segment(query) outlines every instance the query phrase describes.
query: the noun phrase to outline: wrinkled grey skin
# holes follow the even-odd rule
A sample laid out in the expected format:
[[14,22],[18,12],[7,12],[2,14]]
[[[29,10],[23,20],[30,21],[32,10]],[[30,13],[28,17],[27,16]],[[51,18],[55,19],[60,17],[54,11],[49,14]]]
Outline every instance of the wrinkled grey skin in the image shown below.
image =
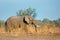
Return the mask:
[[22,28],[20,27],[25,28],[27,27],[25,26],[31,24],[35,26],[35,30],[37,31],[36,26],[33,21],[33,18],[30,16],[11,16],[13,17],[9,17],[5,23],[5,27],[6,31],[7,31],[11,32],[13,29]]

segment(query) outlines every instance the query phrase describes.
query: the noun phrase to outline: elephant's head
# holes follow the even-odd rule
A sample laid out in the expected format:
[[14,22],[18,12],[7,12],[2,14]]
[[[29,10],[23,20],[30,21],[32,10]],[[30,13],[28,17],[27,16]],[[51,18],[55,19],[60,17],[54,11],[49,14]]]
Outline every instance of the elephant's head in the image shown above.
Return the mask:
[[37,26],[34,22],[34,19],[30,16],[25,16],[23,19],[24,23],[29,24],[30,24],[34,25],[36,33],[37,31]]
[[24,23],[28,24],[32,24],[33,22],[33,18],[30,16],[25,16],[23,19]]

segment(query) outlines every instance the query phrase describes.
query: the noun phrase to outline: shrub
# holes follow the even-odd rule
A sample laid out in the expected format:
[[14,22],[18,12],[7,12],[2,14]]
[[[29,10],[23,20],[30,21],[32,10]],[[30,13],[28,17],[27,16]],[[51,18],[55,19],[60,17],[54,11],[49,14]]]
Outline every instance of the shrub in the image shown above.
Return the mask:
[[3,20],[0,20],[0,28],[4,22]]

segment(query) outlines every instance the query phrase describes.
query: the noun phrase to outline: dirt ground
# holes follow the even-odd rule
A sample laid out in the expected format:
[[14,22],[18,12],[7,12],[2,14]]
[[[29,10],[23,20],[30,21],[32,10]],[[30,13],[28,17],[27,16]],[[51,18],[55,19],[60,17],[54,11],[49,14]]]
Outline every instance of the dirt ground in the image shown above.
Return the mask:
[[16,36],[12,36],[0,35],[0,40],[60,40],[60,34],[50,34],[46,35],[48,34],[45,35],[45,34],[33,35],[29,34],[31,35],[24,35]]

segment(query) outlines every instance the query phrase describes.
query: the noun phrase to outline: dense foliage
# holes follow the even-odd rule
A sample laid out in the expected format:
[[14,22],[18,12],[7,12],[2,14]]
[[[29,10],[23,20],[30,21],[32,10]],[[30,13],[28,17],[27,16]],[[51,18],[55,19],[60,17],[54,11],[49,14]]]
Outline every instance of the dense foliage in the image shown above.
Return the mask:
[[29,8],[25,10],[20,10],[17,12],[17,16],[28,16],[26,15],[31,16],[34,18],[36,17],[36,10],[31,8]]

